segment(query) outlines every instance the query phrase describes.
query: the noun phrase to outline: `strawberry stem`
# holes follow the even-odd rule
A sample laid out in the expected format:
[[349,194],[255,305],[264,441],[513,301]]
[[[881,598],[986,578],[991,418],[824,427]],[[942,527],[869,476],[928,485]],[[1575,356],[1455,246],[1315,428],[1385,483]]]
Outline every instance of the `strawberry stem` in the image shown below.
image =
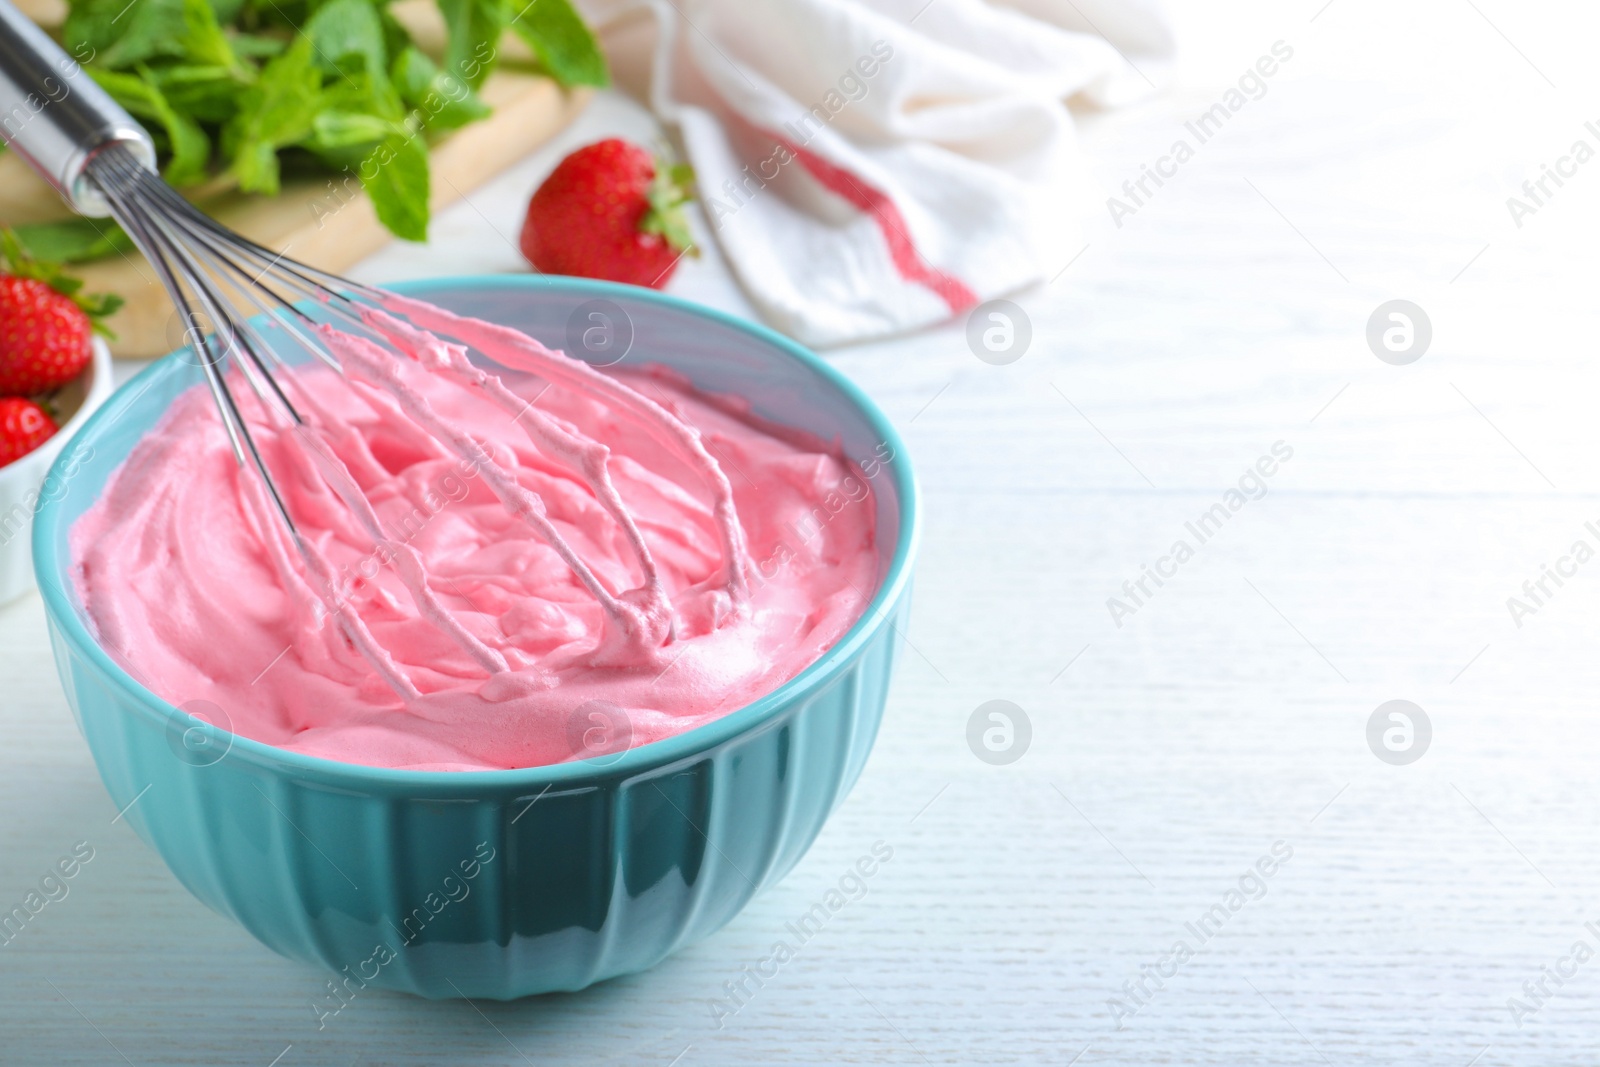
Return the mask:
[[695,177],[692,167],[683,163],[670,164],[658,158],[656,162],[655,173],[646,195],[650,206],[641,220],[639,228],[641,232],[659,235],[676,251],[688,251],[692,257],[698,257],[699,251],[695,244],[682,206],[691,201]]
[[26,249],[14,231],[7,227],[0,226],[0,269],[13,276],[41,282],[70,299],[89,319],[93,332],[109,339],[115,339],[115,334],[106,327],[103,321],[123,305],[123,298],[114,294],[82,294],[82,280],[66,273],[61,264],[36,259]]

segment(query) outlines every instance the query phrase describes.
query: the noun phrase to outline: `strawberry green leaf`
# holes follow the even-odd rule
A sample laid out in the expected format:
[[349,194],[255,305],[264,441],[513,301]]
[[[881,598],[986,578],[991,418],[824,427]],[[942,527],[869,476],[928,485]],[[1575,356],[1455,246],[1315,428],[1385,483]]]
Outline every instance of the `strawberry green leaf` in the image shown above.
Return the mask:
[[60,264],[34,258],[27,250],[19,236],[10,228],[0,227],[0,269],[16,277],[27,278],[42,282],[73,301],[88,316],[93,331],[108,338],[116,338],[101,321],[123,305],[123,298],[112,294],[81,294],[82,280],[63,273]]
[[649,208],[640,222],[639,231],[661,235],[674,250],[688,250],[691,256],[699,256],[682,206],[691,200],[694,177],[693,169],[687,164],[668,164],[658,159],[655,174],[647,194]]

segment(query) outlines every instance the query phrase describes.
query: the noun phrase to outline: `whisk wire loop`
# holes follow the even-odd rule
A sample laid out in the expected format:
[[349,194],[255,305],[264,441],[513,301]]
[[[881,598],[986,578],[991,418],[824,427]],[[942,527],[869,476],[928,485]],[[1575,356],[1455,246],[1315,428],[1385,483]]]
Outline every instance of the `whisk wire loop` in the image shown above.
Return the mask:
[[[257,523],[271,559],[287,584],[308,584],[351,644],[403,699],[415,699],[419,691],[371,633],[326,559],[303,537],[229,382],[233,369],[254,394],[261,420],[292,447],[273,450],[274,461],[321,482],[346,506],[356,528],[392,565],[423,616],[490,675],[514,668],[505,652],[490,646],[439,601],[415,547],[386,531],[374,506],[329,442],[334,426],[273,339],[277,334],[350,380],[376,403],[380,395],[404,412],[444,450],[483,473],[485,485],[559,556],[604,612],[608,626],[595,662],[620,651],[656,656],[677,637],[679,623],[645,538],[619,496],[608,472],[609,449],[528,403],[468,359],[468,347],[507,341],[520,360],[515,366],[570,388],[590,387],[623,404],[664,447],[697,470],[712,494],[712,512],[726,556],[724,610],[740,611],[747,593],[744,536],[733,510],[731,485],[694,432],[647,398],[519,334],[384,293],[304,264],[240,236],[198,210],[158,177],[131,145],[113,141],[97,149],[85,167],[86,177],[154,269],[178,310],[237,462],[251,473],[242,489],[247,508],[261,511]],[[546,504],[469,435],[440,418],[422,396],[403,387],[390,371],[393,347],[408,351],[432,369],[504,409],[538,449],[566,465],[590,488],[596,501],[615,521],[643,584],[624,590],[589,566],[546,511]],[[433,331],[441,329],[459,342],[441,340]],[[418,324],[394,317],[397,307]]]

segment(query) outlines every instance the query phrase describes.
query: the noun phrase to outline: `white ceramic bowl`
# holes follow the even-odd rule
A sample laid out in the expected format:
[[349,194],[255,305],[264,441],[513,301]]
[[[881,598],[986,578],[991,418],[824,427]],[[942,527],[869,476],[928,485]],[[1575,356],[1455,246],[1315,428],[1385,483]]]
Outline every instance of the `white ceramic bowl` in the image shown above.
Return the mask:
[[103,340],[97,337],[92,342],[92,360],[82,375],[57,394],[57,411],[66,417],[55,435],[37,449],[13,463],[0,468],[0,604],[7,603],[36,587],[31,551],[32,519],[42,498],[61,494],[64,487],[55,483],[71,476],[78,464],[69,462],[50,476],[51,485],[45,484],[51,465],[94,410],[114,391],[112,358]]

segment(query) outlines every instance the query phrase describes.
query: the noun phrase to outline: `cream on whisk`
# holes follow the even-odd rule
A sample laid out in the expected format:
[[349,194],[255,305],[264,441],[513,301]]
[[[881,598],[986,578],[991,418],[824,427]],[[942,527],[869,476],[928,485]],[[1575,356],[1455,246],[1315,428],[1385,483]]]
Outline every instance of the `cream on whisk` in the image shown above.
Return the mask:
[[[527,767],[596,754],[585,738],[601,719],[632,746],[673,735],[740,707],[793,677],[835,643],[862,613],[877,584],[871,484],[833,449],[794,433],[774,434],[664,372],[602,373],[513,331],[385,293],[382,308],[360,312],[379,343],[325,325],[318,338],[341,362],[348,382],[324,367],[298,372],[292,398],[310,415],[304,428],[250,409],[250,428],[304,543],[300,552],[273,517],[259,481],[237,464],[206,393],[188,391],[136,448],[71,532],[80,593],[102,642],[150,688],[176,705],[204,699],[222,709],[234,732],[269,744],[351,763],[429,769]],[[487,374],[430,329],[461,339],[511,371]]]

